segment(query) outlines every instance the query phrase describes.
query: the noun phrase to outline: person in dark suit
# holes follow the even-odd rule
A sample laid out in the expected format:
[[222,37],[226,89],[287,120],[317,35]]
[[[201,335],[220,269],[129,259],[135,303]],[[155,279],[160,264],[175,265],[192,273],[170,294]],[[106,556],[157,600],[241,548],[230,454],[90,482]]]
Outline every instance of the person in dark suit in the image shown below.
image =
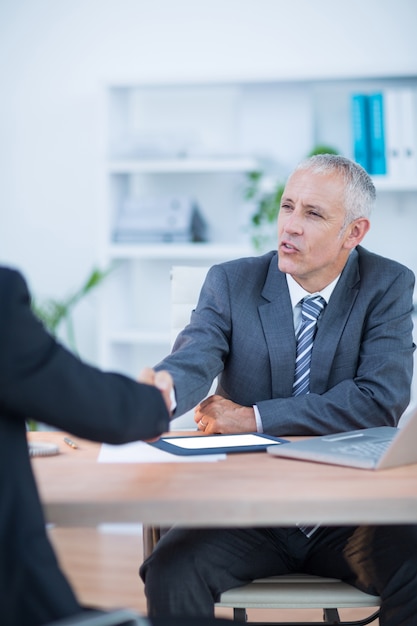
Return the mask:
[[[278,218],[278,250],[258,257],[241,259],[213,266],[209,271],[189,325],[178,336],[171,354],[153,369],[170,371],[175,385],[176,417],[196,405],[195,418],[198,429],[208,433],[233,433],[259,431],[277,436],[296,435],[318,435],[374,426],[396,425],[409,402],[413,365],[412,321],[414,274],[403,265],[367,251],[360,245],[370,226],[370,213],[376,198],[372,180],[360,166],[341,156],[319,155],[302,162],[287,180]],[[380,626],[416,625],[417,605],[417,527],[362,527],[340,528],[274,528],[207,530],[170,529],[141,568],[150,615],[212,614],[214,601],[227,589],[243,585],[255,578],[297,571],[340,578],[382,598]],[[303,320],[302,302],[310,297],[320,298],[321,306],[302,393],[295,392],[298,372],[297,334]],[[202,401],[216,375],[219,379],[216,393]]]
[[93,367],[83,363],[55,340],[32,313],[29,294],[25,281],[18,271],[2,267],[0,271],[0,558],[0,625],[5,626],[38,626],[81,613],[82,609],[60,568],[45,530],[45,522],[30,464],[26,434],[26,420],[30,418],[70,432],[84,438],[116,444],[142,439],[148,440],[155,438],[168,429],[170,400],[168,390],[169,375],[163,372],[158,381],[152,381],[161,388],[139,383],[124,376],[112,373],[104,373]]

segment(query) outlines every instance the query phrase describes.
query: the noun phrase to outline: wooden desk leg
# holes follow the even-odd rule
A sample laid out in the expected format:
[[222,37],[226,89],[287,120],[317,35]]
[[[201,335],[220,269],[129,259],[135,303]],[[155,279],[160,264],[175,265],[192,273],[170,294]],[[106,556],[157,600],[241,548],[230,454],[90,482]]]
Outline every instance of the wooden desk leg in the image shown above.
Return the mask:
[[143,526],[143,553],[144,561],[152,552],[154,547],[160,538],[161,536],[161,528],[154,526]]

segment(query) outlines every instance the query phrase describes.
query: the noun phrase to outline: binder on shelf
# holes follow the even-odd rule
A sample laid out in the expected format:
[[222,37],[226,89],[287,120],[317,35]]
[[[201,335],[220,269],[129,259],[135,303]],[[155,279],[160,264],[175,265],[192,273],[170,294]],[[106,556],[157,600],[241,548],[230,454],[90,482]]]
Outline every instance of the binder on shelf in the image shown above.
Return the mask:
[[193,241],[205,241],[205,222],[194,200],[186,196],[150,196],[148,197],[128,197],[122,204],[116,218],[113,231],[113,241],[120,243],[185,243]]
[[354,93],[351,97],[352,124],[353,140],[353,150],[354,160],[370,173],[370,162],[369,125],[369,106],[368,97],[364,94]]
[[398,182],[404,177],[404,169],[402,165],[402,136],[401,103],[400,93],[398,89],[386,89],[384,92],[384,114],[385,136],[385,147],[387,178],[392,182]]
[[192,208],[192,200],[185,197],[170,197],[156,196],[154,197],[128,197],[122,204],[116,219],[113,237],[115,241],[124,243],[143,242],[160,242],[169,241],[179,243],[190,241],[190,235]]
[[403,179],[408,182],[415,182],[417,175],[417,90],[413,88],[405,88],[400,90],[401,114],[402,131],[401,152],[401,157],[403,172]]
[[385,143],[384,130],[384,116],[383,111],[384,105],[382,92],[373,93],[368,96],[369,109],[368,114],[369,118],[369,167],[368,172],[373,175],[386,175]]

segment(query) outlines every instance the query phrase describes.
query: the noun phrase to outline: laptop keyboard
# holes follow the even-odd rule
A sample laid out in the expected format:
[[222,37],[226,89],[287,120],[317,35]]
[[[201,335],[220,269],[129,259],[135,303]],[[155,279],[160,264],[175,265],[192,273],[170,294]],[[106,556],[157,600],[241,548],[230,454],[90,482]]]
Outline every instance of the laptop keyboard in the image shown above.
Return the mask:
[[347,445],[340,448],[340,451],[343,453],[363,456],[361,455],[370,456],[376,458],[380,457],[388,448],[392,442],[392,438],[388,440],[385,440],[376,442],[362,441],[362,442],[353,444],[353,443]]

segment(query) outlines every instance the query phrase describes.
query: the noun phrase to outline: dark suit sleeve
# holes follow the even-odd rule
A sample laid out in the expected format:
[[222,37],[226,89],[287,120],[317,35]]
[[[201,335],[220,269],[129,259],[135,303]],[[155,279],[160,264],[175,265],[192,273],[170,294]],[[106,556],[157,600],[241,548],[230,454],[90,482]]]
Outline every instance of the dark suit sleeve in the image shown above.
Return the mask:
[[26,419],[30,418],[93,440],[115,443],[121,443],[139,439],[148,439],[159,435],[168,429],[169,417],[161,394],[155,387],[140,384],[122,375],[104,372],[81,361],[51,337],[31,311],[29,294],[22,276],[13,270],[1,269],[0,277],[0,409],[9,416]]

